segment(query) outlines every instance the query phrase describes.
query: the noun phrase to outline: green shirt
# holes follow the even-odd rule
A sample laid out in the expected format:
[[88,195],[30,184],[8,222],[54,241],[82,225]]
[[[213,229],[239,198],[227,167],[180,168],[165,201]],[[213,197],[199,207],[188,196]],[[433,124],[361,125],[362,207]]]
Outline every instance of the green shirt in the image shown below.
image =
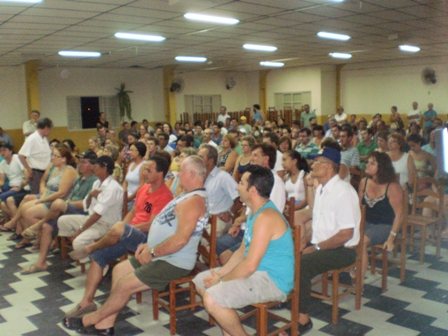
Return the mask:
[[76,201],[83,200],[88,194],[91,191],[93,184],[97,179],[97,177],[93,174],[91,174],[91,175],[84,179],[83,180],[83,176],[80,176],[75,180],[72,194],[71,201]]
[[235,150],[238,154],[240,157],[242,154],[242,150],[241,143],[239,140],[238,143],[236,147],[235,146]]
[[307,146],[303,147],[300,143],[295,149],[303,158],[307,159],[308,155],[311,154],[316,154],[319,152],[320,148],[314,143],[310,141],[310,142]]
[[[378,147],[377,143],[372,141],[370,145],[371,146],[366,146],[363,142],[359,142],[356,148],[358,149],[360,156],[363,156],[368,155],[376,149],[378,148]],[[366,163],[365,161],[361,161],[359,167],[364,170],[366,169]]]

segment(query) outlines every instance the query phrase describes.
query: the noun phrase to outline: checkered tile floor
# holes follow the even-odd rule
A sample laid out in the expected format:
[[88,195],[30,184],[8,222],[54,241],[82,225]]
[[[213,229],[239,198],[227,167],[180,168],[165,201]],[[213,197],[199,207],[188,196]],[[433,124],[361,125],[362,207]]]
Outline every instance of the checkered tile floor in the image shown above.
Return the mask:
[[[388,291],[381,294],[381,275],[368,275],[362,301],[362,308],[358,312],[354,308],[354,296],[349,296],[340,301],[340,320],[338,325],[331,325],[331,305],[314,299],[311,314],[315,326],[308,335],[339,335],[343,336],[356,335],[410,335],[448,335],[448,242],[443,242],[442,258],[436,260],[434,247],[430,246],[426,247],[426,259],[423,265],[418,264],[418,251],[407,254],[406,281],[400,285],[397,271],[392,271],[388,279]],[[14,244],[5,240],[10,234],[3,234],[0,238],[0,335],[23,335],[32,336],[77,334],[67,332],[60,324],[64,312],[72,308],[73,304],[78,302],[83,292],[85,277],[71,261],[63,261],[59,254],[49,256],[50,267],[47,272],[24,276],[20,275],[19,271],[37,259],[37,254],[28,249],[17,251],[13,251]],[[143,304],[137,304],[133,298],[120,314],[116,327],[116,335],[169,335],[169,324],[168,315],[162,311],[158,322],[152,320],[151,294],[147,291],[143,296]],[[185,336],[207,335],[212,336],[221,335],[219,328],[208,324],[208,315],[201,307],[194,313],[188,310],[178,313],[178,335]],[[96,300],[99,305],[106,300],[110,284],[110,276],[106,276],[103,281],[97,294]],[[247,333],[255,333],[253,320],[246,321]],[[285,308],[284,313],[289,314]]]

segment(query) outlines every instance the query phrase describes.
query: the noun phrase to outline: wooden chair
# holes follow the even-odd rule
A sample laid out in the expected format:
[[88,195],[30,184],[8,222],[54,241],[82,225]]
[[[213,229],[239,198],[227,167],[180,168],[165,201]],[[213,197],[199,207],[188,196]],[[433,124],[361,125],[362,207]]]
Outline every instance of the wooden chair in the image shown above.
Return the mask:
[[[394,257],[390,259],[389,256],[389,252],[383,248],[383,244],[375,245],[371,247],[370,262],[370,269],[373,276],[376,272],[376,260],[382,260],[382,267],[378,272],[382,274],[382,292],[387,291],[387,277],[389,271],[396,268],[400,268],[400,283],[404,282],[405,278],[406,254],[406,247],[407,237],[406,239],[407,229],[408,203],[409,203],[408,191],[406,190],[404,194],[403,203],[403,219],[400,231],[395,240]],[[399,246],[400,252],[400,259],[397,259],[397,252]]]
[[[312,292],[311,296],[322,300],[331,301],[332,303],[332,324],[338,324],[338,300],[352,293],[355,293],[355,309],[359,310],[361,306],[362,287],[361,282],[362,271],[361,267],[362,259],[362,253],[364,246],[364,240],[363,240],[365,224],[365,207],[364,204],[361,208],[360,237],[359,243],[356,248],[357,256],[355,263],[349,266],[323,273],[322,278],[312,284],[322,282],[322,294]],[[339,284],[339,277],[340,273],[347,271],[353,268],[356,268],[356,281],[355,285]],[[328,275],[332,274],[332,295],[328,296]],[[340,294],[339,291],[339,286],[340,286],[348,289]]]
[[287,210],[284,214],[285,217],[288,221],[292,230],[294,227],[294,222],[295,204],[295,199],[296,198],[292,197],[286,203],[285,210]]
[[[289,329],[291,330],[291,335],[297,335],[298,331],[299,307],[300,270],[301,252],[301,230],[300,226],[293,227],[294,251],[295,262],[294,267],[295,274],[294,279],[294,288],[287,297],[287,301],[291,301],[291,317],[289,320],[281,316],[267,310],[282,303],[279,301],[275,301],[264,303],[257,303],[250,305],[255,308],[255,309],[239,317],[241,321],[255,314],[256,318],[256,327],[258,336],[271,336],[276,335]],[[268,318],[285,323],[286,324],[270,333],[268,332]]]
[[[153,319],[158,321],[159,311],[159,305],[166,309],[169,313],[170,317],[170,331],[171,335],[176,335],[176,312],[187,309],[194,311],[197,306],[202,305],[202,301],[196,302],[196,294],[194,285],[192,281],[194,279],[195,275],[206,269],[215,267],[216,253],[216,225],[217,217],[214,215],[210,217],[211,229],[210,235],[204,228],[203,236],[209,243],[209,250],[200,244],[198,250],[199,254],[203,256],[204,260],[209,260],[209,267],[201,263],[197,262],[195,267],[192,271],[190,276],[175,280],[170,282],[168,291],[161,293],[156,290],[152,289],[153,305]],[[177,306],[176,301],[176,294],[188,291],[190,295],[190,303],[182,306]],[[185,287],[178,287],[183,284],[189,284]],[[163,299],[168,297],[168,303]]]
[[[414,181],[414,188],[412,200],[412,210],[407,219],[407,224],[410,229],[410,238],[409,236],[411,250],[414,246],[414,239],[415,227],[421,227],[420,258],[420,264],[423,264],[425,256],[425,250],[426,240],[436,244],[436,257],[440,259],[441,238],[443,218],[444,190],[445,185],[444,180],[440,180],[430,177],[418,178],[417,176]],[[420,213],[425,207],[436,212],[436,217],[425,217]],[[426,197],[432,197],[438,200],[438,204],[435,204],[425,201]],[[425,183],[429,185],[429,188],[419,191],[417,186]],[[427,228],[432,228],[432,237],[427,238]],[[437,228],[437,235],[436,232],[436,226]]]
[[[60,244],[59,244],[61,252],[61,256],[63,260],[66,260],[67,258],[67,250],[71,250],[73,249],[71,239],[70,241],[69,237],[64,237],[60,236]],[[81,267],[81,273],[84,274],[86,273],[85,263],[81,263],[78,261],[75,263]]]

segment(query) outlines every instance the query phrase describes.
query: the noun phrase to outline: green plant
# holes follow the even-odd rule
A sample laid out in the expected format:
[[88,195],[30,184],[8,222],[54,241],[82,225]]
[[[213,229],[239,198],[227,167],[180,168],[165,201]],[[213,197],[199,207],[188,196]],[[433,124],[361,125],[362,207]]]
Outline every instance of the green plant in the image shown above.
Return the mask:
[[120,113],[120,117],[122,121],[126,112],[126,114],[128,119],[132,121],[131,112],[132,112],[131,103],[129,95],[129,93],[131,93],[134,91],[126,91],[125,88],[125,83],[121,83],[119,88],[114,88],[118,91],[117,95],[119,104]]

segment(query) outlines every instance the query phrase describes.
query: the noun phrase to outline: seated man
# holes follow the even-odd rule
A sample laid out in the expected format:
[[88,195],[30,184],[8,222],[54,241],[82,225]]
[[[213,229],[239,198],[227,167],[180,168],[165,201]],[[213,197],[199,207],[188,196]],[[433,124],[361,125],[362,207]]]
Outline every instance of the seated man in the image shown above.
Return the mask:
[[[77,249],[90,244],[96,239],[102,238],[114,224],[121,220],[121,216],[123,203],[123,190],[117,181],[113,178],[114,162],[112,158],[107,156],[100,156],[95,162],[93,172],[99,179],[92,185],[92,190],[84,200],[84,212],[88,211],[88,215],[67,215],[63,216],[58,219],[59,236],[70,237],[73,242],[73,248]],[[87,262],[88,258],[82,261]]]
[[289,224],[269,198],[274,182],[273,174],[268,168],[252,165],[246,169],[238,186],[241,200],[247,204],[252,213],[247,220],[244,241],[225,266],[200,273],[193,281],[199,294],[203,297],[204,306],[210,315],[214,317],[222,329],[224,335],[230,335],[234,336],[247,335],[242,326],[235,308],[241,308],[253,303],[275,301],[285,301],[289,292],[294,288],[294,246]]
[[154,219],[173,198],[172,194],[168,187],[164,184],[164,178],[168,171],[169,165],[165,159],[159,156],[152,156],[145,165],[143,173],[146,184],[141,187],[137,193],[135,205],[122,221],[115,224],[104,237],[97,242],[70,253],[70,257],[75,260],[83,259],[90,254],[91,263],[86,282],[86,289],[83,298],[77,306],[64,316],[69,317],[80,315],[86,312],[96,310],[96,305],[93,301],[95,293],[102,278],[103,270],[109,263],[117,259],[125,254],[129,251],[135,253],[139,245],[147,241],[148,234],[147,234]]
[[22,190],[27,184],[27,180],[26,176],[27,172],[20,160],[17,154],[13,154],[12,145],[8,143],[6,143],[1,146],[0,151],[1,156],[3,159],[0,164],[0,202],[6,202],[7,198],[16,194]]
[[[311,175],[320,183],[315,192],[312,223],[312,245],[303,250],[301,260],[299,304],[299,331],[301,335],[310,330],[313,326],[312,322],[309,317],[310,301],[312,282],[314,277],[327,271],[351,265],[355,262],[357,255],[355,248],[360,238],[359,226],[361,218],[359,202],[355,189],[348,183],[340,179],[338,173],[341,160],[341,154],[337,149],[326,147],[323,152],[315,157]],[[312,181],[307,181],[308,185],[313,186]]]
[[98,156],[93,151],[86,151],[81,157],[79,161],[78,168],[80,175],[75,181],[73,187],[73,192],[70,199],[66,201],[58,199],[52,203],[48,212],[46,213],[44,218],[40,220],[23,232],[24,237],[31,239],[35,238],[40,231],[41,233],[40,248],[38,261],[29,267],[21,271],[21,274],[30,274],[38,272],[45,271],[48,267],[46,260],[48,252],[54,237],[58,234],[57,220],[60,216],[65,214],[78,215],[87,215],[83,206],[83,200],[91,190],[94,183],[97,179],[93,173],[93,165]]
[[107,335],[114,335],[113,327],[119,311],[126,305],[131,295],[135,293],[153,288],[157,290],[164,290],[170,281],[187,276],[195,266],[197,249],[203,230],[208,222],[207,196],[204,186],[206,169],[203,160],[197,156],[189,156],[182,162],[179,174],[180,183],[184,187],[185,192],[170,202],[154,220],[149,231],[147,244],[140,245],[133,257],[120,263],[114,268],[111,293],[104,305],[95,312],[88,315],[64,318],[63,325],[69,329],[74,329],[81,333]]

